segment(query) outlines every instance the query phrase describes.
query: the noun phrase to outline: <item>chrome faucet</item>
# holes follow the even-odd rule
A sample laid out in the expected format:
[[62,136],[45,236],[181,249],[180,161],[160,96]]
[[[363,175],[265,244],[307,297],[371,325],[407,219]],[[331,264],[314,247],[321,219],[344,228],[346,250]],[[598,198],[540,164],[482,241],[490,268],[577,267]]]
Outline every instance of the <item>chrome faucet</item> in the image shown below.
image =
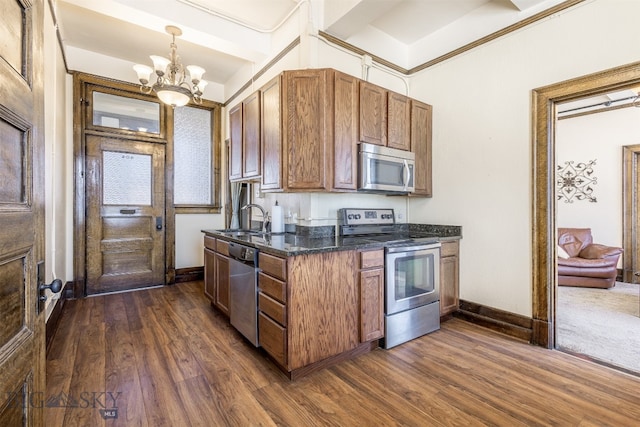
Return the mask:
[[[269,221],[268,212],[261,206],[257,204],[250,203],[241,207],[241,210],[246,210],[244,209],[256,207],[257,208],[261,211],[263,219],[262,233],[268,233],[270,224]],[[249,221],[251,221],[251,217],[249,217]]]

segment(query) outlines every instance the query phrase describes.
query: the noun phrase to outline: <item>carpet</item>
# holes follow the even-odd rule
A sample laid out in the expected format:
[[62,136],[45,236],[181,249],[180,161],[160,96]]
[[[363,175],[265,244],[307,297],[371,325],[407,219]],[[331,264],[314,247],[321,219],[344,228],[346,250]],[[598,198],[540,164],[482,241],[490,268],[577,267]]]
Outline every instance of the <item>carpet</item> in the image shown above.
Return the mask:
[[640,373],[640,285],[617,282],[614,288],[602,289],[558,286],[556,319],[557,325],[557,345],[559,349],[581,354],[625,369]]

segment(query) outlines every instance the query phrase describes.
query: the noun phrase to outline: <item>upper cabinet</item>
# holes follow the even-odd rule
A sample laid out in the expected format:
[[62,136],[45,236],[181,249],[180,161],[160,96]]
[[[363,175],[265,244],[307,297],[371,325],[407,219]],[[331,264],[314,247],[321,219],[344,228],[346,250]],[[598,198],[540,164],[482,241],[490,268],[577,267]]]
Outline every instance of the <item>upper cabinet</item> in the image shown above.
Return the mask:
[[365,81],[360,81],[359,90],[359,99],[360,103],[359,116],[359,142],[365,142],[378,145],[387,146],[387,92],[385,89]]
[[230,136],[229,157],[229,179],[233,181],[234,180],[242,179],[242,127],[243,129],[242,102],[229,111]]
[[230,133],[229,168],[229,178],[231,181],[255,179],[260,176],[260,140],[261,136],[260,107],[260,97],[258,92],[256,92],[229,111]]
[[243,101],[243,127],[242,144],[243,154],[242,152],[243,165],[242,170],[243,174],[243,178],[254,178],[260,176],[260,97],[258,91]]
[[270,81],[230,112],[230,180],[261,178],[261,190],[292,192],[315,191],[346,192],[357,191],[358,167],[358,143],[366,142],[414,152],[416,156],[415,178],[416,188],[414,195],[431,197],[431,106],[332,69],[306,69],[285,71]]
[[408,151],[410,150],[410,98],[401,94],[390,91],[365,81],[360,81],[359,88],[359,142],[365,142]]
[[432,106],[412,99],[411,104],[411,151],[415,153],[415,176],[414,180],[415,186],[415,190],[412,195],[427,197],[432,197]]
[[297,191],[307,191],[328,190],[329,177],[331,172],[329,165],[329,154],[328,145],[333,139],[331,114],[332,108],[333,91],[332,70],[328,69],[309,69],[303,70],[288,71],[284,73],[283,104],[284,135],[283,142],[284,157],[283,170],[286,190]]
[[281,103],[281,81],[282,77],[280,75],[273,79],[260,89],[261,105],[261,153],[262,169],[261,190],[277,190],[282,188],[282,126]]
[[411,100],[406,96],[388,91],[387,106],[388,110],[387,117],[387,146],[393,148],[399,149],[407,151],[411,150],[410,143],[411,119]]
[[333,113],[334,117],[333,172],[333,188],[337,191],[355,191],[357,187],[357,155],[359,104],[358,93],[359,80],[352,76],[336,71],[334,75],[334,100]]

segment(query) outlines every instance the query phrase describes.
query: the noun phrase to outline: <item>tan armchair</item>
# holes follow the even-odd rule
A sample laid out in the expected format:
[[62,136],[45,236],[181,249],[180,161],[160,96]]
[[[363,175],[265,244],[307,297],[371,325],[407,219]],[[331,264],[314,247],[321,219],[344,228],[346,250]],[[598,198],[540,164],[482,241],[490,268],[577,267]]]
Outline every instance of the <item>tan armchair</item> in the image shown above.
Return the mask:
[[[558,228],[558,285],[567,286],[610,288],[615,286],[618,260],[623,251],[622,248],[607,246],[593,243],[591,229],[587,228]],[[561,254],[563,249],[567,256]]]

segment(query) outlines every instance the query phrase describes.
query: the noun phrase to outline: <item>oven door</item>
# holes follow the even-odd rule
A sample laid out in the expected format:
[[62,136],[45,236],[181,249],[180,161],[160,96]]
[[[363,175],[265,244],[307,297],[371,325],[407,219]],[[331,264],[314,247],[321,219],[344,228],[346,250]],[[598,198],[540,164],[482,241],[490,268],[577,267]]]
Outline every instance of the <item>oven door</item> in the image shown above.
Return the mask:
[[390,247],[386,248],[385,269],[386,273],[385,288],[385,314],[389,315],[434,302],[439,300],[439,277],[440,243],[410,246]]
[[414,160],[398,158],[374,153],[360,152],[359,177],[359,190],[372,191],[382,191],[406,193],[415,191],[414,178]]

